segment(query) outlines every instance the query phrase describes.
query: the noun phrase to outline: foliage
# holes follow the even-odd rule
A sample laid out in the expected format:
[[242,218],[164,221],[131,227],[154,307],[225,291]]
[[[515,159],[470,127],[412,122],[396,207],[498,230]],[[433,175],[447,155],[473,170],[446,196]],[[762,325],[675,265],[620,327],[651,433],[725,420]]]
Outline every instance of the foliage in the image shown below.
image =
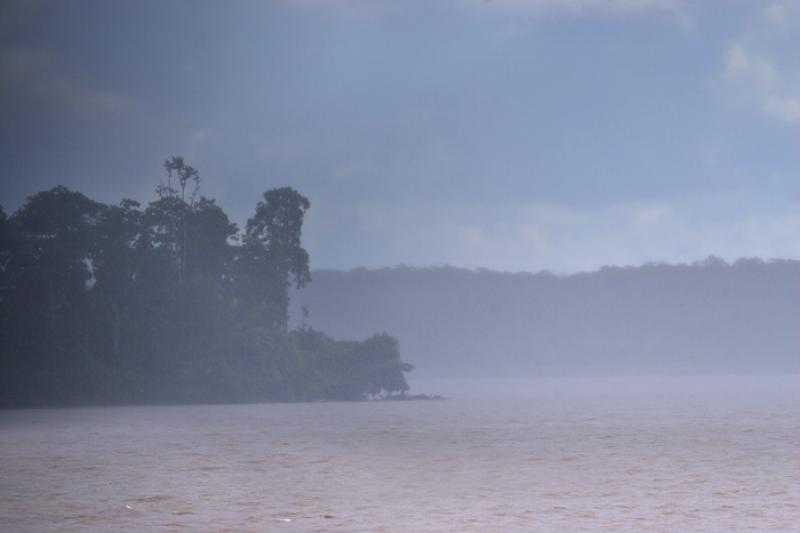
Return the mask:
[[329,399],[353,400],[408,391],[404,374],[412,368],[401,362],[396,339],[382,333],[363,342],[339,341],[306,327],[288,332],[289,286],[302,287],[310,282],[309,257],[301,243],[303,218],[311,203],[291,188],[267,190],[242,235],[214,200],[199,195],[199,172],[176,156],[165,162],[169,180],[157,188],[158,198],[145,207],[126,199],[118,205],[105,205],[61,186],[35,194],[10,217],[0,208],[0,406],[16,406],[115,403],[304,401]]
[[299,289],[311,281],[308,255],[301,243],[302,226],[305,212],[310,208],[310,201],[291,188],[285,187],[268,191],[257,205],[255,215],[247,221],[242,247],[236,262],[239,297],[246,311],[278,329],[286,329],[288,324],[289,288],[292,283]]

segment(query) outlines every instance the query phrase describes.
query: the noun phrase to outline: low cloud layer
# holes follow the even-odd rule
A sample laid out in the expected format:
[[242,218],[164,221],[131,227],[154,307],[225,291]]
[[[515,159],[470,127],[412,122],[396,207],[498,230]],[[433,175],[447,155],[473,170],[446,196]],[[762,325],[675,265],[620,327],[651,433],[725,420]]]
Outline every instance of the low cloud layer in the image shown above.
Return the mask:
[[[307,236],[312,249],[324,250],[324,241],[334,240],[340,244],[334,253],[317,258],[319,264],[346,269],[351,267],[350,258],[365,248],[382,250],[382,255],[371,261],[365,256],[362,266],[373,267],[398,264],[417,266],[449,264],[471,268],[487,268],[505,271],[530,271],[551,270],[559,274],[594,270],[605,265],[638,265],[657,261],[690,262],[712,254],[732,261],[742,257],[780,258],[800,256],[800,246],[796,237],[800,232],[800,209],[787,207],[780,210],[740,210],[746,202],[746,193],[724,198],[703,198],[687,200],[675,204],[663,203],[615,205],[601,208],[577,208],[568,206],[535,204],[503,207],[501,217],[496,206],[432,204],[384,204],[347,210],[336,207],[333,212],[322,205],[317,213],[309,213]],[[336,220],[348,228],[339,235],[332,227],[325,227],[325,220]]]
[[712,253],[730,259],[747,256],[798,258],[800,196],[800,152],[796,149],[800,110],[800,10],[795,2],[708,4],[666,0],[450,0],[446,2],[285,1],[241,3],[92,3],[74,2],[5,3],[0,11],[0,203],[10,212],[36,191],[61,183],[111,203],[127,196],[145,202],[152,199],[166,157],[179,153],[201,171],[203,192],[215,198],[241,225],[265,189],[290,184],[312,200],[305,240],[315,268],[444,264],[512,270],[580,271],[610,264],[697,260]]
[[43,107],[53,116],[60,116],[78,124],[111,118],[126,107],[129,99],[122,93],[93,86],[76,75],[63,72],[59,67],[59,60],[54,53],[45,49],[17,48],[0,49],[0,89],[3,93],[0,103],[2,114],[21,113],[31,115],[40,113]]

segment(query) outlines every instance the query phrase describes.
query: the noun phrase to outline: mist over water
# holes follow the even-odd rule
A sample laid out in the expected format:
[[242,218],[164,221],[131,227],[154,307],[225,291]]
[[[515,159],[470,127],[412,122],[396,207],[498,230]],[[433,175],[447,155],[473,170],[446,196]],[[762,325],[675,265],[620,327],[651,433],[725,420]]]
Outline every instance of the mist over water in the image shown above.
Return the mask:
[[359,338],[384,329],[397,337],[405,359],[416,366],[411,377],[484,377],[604,376],[664,374],[758,374],[800,373],[800,320],[796,311],[800,296],[800,261],[741,260],[730,264],[715,257],[691,264],[657,264],[638,267],[608,267],[597,271],[565,276],[542,272],[537,274],[442,268],[357,269],[348,272],[314,271],[314,284],[293,294],[294,317],[299,317],[302,304],[312,310],[307,320],[313,327],[347,338]]
[[436,402],[325,403],[107,408],[2,411],[0,415],[0,450],[3,474],[0,478],[0,529],[7,531],[211,530],[326,531],[666,531],[794,531],[800,521],[800,410],[800,376],[721,376],[715,377],[543,379],[527,380],[445,380],[412,382],[414,390],[444,392],[452,399]]
[[739,375],[724,375],[664,375],[596,377],[486,378],[427,378],[410,376],[409,383],[414,391],[431,393],[436,392],[450,398],[468,401],[477,400],[523,400],[531,403],[591,400],[613,401],[635,397],[640,401],[659,402],[669,400],[681,402],[694,401],[712,406],[718,401],[734,406],[746,408],[754,403],[778,401],[795,397],[800,401],[800,393],[797,393],[798,375],[791,374]]

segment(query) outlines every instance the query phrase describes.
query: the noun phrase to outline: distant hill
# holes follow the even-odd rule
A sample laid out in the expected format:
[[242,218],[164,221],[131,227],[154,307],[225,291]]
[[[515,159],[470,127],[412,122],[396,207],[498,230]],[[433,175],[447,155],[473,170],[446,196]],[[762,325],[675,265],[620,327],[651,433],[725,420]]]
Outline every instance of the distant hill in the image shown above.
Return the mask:
[[297,324],[302,305],[311,311],[306,323],[341,338],[363,338],[384,329],[399,339],[403,358],[416,366],[415,376],[532,375],[609,375],[665,373],[763,373],[800,372],[800,261],[743,259],[731,264],[713,257],[690,265],[655,264],[639,267],[607,267],[595,272],[558,277],[550,273],[503,273],[484,270],[474,271],[449,267],[425,268],[356,269],[348,272],[322,270],[314,272],[312,285],[293,294],[292,315]]

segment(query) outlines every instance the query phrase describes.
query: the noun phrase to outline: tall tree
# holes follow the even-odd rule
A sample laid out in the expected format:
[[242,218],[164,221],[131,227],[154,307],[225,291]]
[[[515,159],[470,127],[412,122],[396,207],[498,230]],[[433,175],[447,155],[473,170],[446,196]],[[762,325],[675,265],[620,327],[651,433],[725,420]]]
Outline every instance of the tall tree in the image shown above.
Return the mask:
[[31,284],[31,290],[41,298],[41,320],[46,334],[54,330],[59,313],[69,309],[68,302],[82,296],[91,277],[90,266],[87,261],[90,257],[93,237],[102,205],[77,192],[59,186],[47,191],[41,192],[29,198],[25,205],[12,216],[11,222],[24,241],[24,249],[19,256],[26,264],[20,266],[19,275]]
[[109,325],[109,336],[111,343],[111,354],[115,361],[119,359],[123,327],[129,320],[129,312],[137,292],[142,290],[142,280],[141,273],[150,250],[150,242],[145,228],[142,223],[143,215],[137,202],[130,200],[124,200],[117,206],[106,206],[100,215],[91,258],[94,281],[92,292],[102,310],[101,314]]
[[222,283],[229,274],[229,268],[234,256],[232,242],[236,240],[238,232],[237,225],[231,222],[223,210],[211,199],[202,196],[190,208],[186,221],[187,233],[184,245],[185,249],[186,275],[191,277],[199,275]]
[[17,244],[14,232],[2,205],[0,205],[0,302],[2,301],[4,292],[7,288],[9,271],[9,267],[14,256],[14,252]]
[[91,280],[90,258],[93,238],[102,205],[77,192],[59,186],[32,196],[8,221],[17,242],[13,255],[7,265],[6,286],[3,306],[13,311],[12,326],[6,329],[7,338],[2,339],[5,355],[13,359],[12,370],[16,376],[35,375],[42,388],[43,400],[50,395],[57,397],[66,387],[67,378],[62,371],[64,361],[73,357],[87,337],[87,328],[92,326],[80,318],[87,301],[87,285]]
[[301,245],[302,229],[305,213],[310,207],[309,200],[290,187],[268,190],[257,205],[255,215],[247,221],[241,250],[237,262],[237,268],[239,288],[238,294],[245,308],[265,320],[269,325],[284,331],[288,328],[289,287],[293,284],[299,289],[311,281],[308,252]]
[[155,189],[160,199],[150,204],[148,209],[149,219],[154,227],[159,244],[168,248],[174,253],[179,282],[183,282],[187,273],[189,219],[199,192],[200,176],[198,170],[187,164],[182,156],[172,156],[163,163],[167,173],[167,184],[162,183]]

